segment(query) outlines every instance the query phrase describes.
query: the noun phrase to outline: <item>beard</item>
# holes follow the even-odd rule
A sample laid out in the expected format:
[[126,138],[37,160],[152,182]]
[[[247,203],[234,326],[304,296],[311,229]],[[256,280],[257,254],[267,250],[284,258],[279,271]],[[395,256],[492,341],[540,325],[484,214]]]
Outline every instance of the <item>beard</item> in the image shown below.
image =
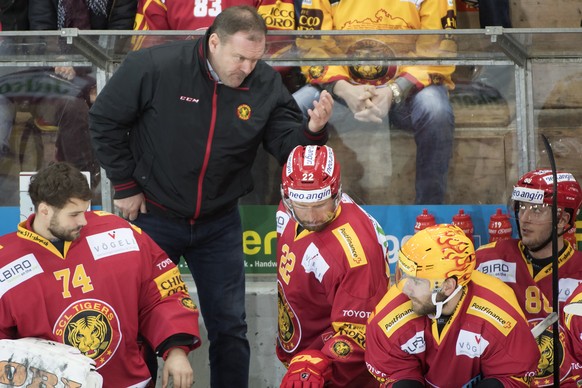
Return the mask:
[[412,308],[413,312],[419,315],[424,316],[431,314],[435,314],[436,312],[436,306],[429,301],[425,303],[421,303],[420,301],[411,299],[412,303]]
[[50,224],[48,229],[51,234],[55,237],[61,240],[66,241],[72,241],[76,239],[80,236],[80,231],[82,228],[82,226],[74,227],[76,228],[67,229],[61,226],[57,221],[56,216],[53,216],[50,221]]

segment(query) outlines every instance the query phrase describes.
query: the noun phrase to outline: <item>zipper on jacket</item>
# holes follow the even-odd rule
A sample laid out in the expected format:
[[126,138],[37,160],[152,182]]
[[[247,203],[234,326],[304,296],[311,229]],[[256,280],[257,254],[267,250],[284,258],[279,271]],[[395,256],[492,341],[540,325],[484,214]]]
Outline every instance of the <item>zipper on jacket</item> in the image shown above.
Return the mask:
[[212,110],[211,119],[208,137],[205,150],[204,159],[201,171],[198,179],[197,192],[196,208],[194,216],[190,221],[190,224],[194,224],[197,218],[200,216],[201,206],[203,195],[203,182],[208,165],[210,156],[213,137],[215,131],[216,121],[217,93],[218,82],[214,82],[214,92],[212,98]]

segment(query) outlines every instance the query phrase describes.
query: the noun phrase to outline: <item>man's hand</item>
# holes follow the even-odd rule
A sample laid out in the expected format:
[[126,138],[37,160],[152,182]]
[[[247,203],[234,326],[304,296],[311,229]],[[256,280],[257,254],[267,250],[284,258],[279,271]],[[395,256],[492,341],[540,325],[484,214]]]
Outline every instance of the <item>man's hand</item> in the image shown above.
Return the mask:
[[315,350],[309,350],[298,353],[291,361],[287,372],[283,378],[281,383],[280,388],[323,388],[326,380],[330,378],[331,374],[331,363],[321,351]]
[[164,388],[168,387],[169,378],[172,377],[173,385],[174,388],[190,388],[194,381],[194,374],[186,353],[180,348],[174,348],[169,351],[163,367],[162,386]]
[[114,200],[114,205],[120,212],[122,217],[130,221],[134,221],[137,217],[139,213],[146,213],[147,211],[145,199],[144,195],[141,193],[136,195],[122,199],[118,199]]
[[64,79],[69,80],[69,81],[74,79],[76,75],[76,72],[74,68],[70,66],[58,66],[53,70],[55,70],[55,74],[56,74]]
[[387,116],[392,103],[392,93],[389,87],[379,88],[375,90],[375,95],[368,100],[365,101],[365,108],[362,110],[354,114],[354,118],[360,121],[367,122],[381,123],[383,118]]
[[334,103],[333,98],[330,93],[324,90],[320,94],[319,101],[313,101],[314,109],[308,109],[309,120],[308,127],[310,131],[316,133],[321,131],[331,117],[333,110],[333,105]]
[[344,80],[339,80],[334,87],[334,94],[343,99],[353,114],[360,112],[366,109],[366,107],[370,106],[372,98],[376,95],[376,88],[371,85],[354,85]]

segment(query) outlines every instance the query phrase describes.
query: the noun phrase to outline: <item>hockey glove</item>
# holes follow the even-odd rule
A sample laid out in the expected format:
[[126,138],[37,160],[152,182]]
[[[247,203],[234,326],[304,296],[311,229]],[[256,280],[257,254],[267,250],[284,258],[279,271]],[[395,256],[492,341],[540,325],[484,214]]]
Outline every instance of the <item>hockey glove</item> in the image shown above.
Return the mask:
[[280,387],[283,388],[323,388],[326,380],[330,378],[331,374],[331,363],[321,351],[315,350],[308,350],[299,353],[292,358],[287,372],[283,378]]

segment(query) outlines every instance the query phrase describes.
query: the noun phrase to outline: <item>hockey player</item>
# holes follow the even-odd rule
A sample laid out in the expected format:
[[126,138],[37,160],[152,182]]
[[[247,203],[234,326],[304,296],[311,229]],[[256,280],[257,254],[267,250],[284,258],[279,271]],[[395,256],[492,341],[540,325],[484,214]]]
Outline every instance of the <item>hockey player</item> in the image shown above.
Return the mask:
[[378,223],[341,190],[340,167],[331,148],[326,146],[299,146],[292,151],[283,169],[282,180],[282,202],[277,213],[278,249],[278,338],[276,349],[278,357],[289,368],[280,385],[287,388],[346,387],[372,387],[378,385],[367,371],[364,361],[365,337],[365,323],[373,308],[387,290],[389,282],[385,237]]
[[396,285],[392,287],[376,308],[367,326],[366,360],[369,370],[381,383],[381,387],[500,387],[524,387],[529,384],[539,357],[538,348],[512,290],[498,279],[475,271],[475,252],[471,241],[457,226],[442,224],[424,229],[411,237],[400,250]]
[[578,377],[578,381],[582,380],[582,299],[582,284],[576,288],[572,294],[567,300],[564,306],[564,314],[563,314],[566,349],[572,360],[571,364],[572,368],[571,374]]
[[170,375],[175,387],[190,387],[193,381],[193,372],[187,357],[188,352],[199,345],[198,310],[190,298],[177,268],[162,250],[138,228],[116,216],[101,211],[87,212],[92,193],[84,176],[74,167],[66,163],[56,163],[38,172],[32,179],[29,192],[36,211],[29,219],[19,224],[17,232],[0,237],[0,339],[15,339],[23,337],[36,337],[72,345],[95,361],[97,370],[103,377],[105,387],[144,387],[150,382],[150,374],[140,353],[137,338],[140,333],[165,361],[163,372],[164,388]]
[[[494,242],[481,247],[477,252],[477,270],[494,276],[502,280],[514,290],[519,303],[532,327],[552,312],[552,223],[553,179],[552,170],[536,170],[524,174],[513,188],[510,205],[510,210],[515,216],[520,238]],[[582,189],[572,174],[565,172],[557,172],[558,233],[559,297],[560,308],[582,280],[582,254],[576,250],[564,239],[564,235],[574,224],[582,202]],[[571,370],[572,362],[564,347],[564,335],[560,334],[559,349],[553,349],[552,327],[537,338],[541,356],[534,380],[534,384],[540,387],[553,385],[554,355],[559,357],[561,386],[576,386],[575,377]]]

